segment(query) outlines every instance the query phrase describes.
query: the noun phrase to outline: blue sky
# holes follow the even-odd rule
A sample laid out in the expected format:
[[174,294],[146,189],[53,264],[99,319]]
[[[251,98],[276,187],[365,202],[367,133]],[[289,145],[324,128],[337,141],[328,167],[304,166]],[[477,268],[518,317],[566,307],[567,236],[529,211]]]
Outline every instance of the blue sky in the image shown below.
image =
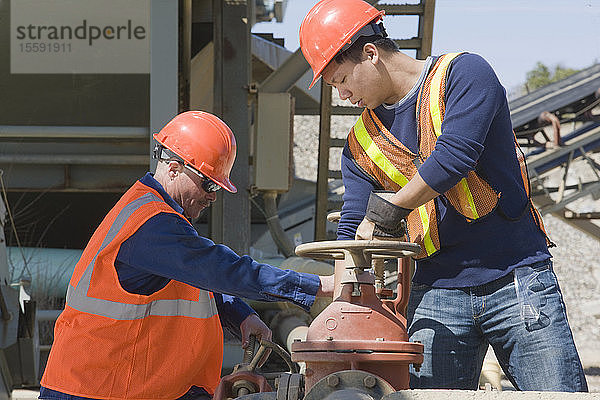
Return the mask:
[[[434,20],[433,53],[438,54],[453,51],[467,51],[480,54],[494,67],[502,83],[509,89],[523,83],[526,75],[540,61],[550,67],[557,65],[578,69],[588,67],[600,61],[600,0],[437,0]],[[317,0],[288,0],[285,17],[282,23],[273,22],[256,24],[252,32],[271,32],[277,37],[283,37],[287,48],[293,51],[298,48],[298,28],[304,16]],[[417,34],[417,18],[408,16],[389,16],[384,19],[385,27],[392,38],[409,38]],[[416,0],[396,0],[395,4],[419,2]],[[414,51],[406,53],[414,56]]]

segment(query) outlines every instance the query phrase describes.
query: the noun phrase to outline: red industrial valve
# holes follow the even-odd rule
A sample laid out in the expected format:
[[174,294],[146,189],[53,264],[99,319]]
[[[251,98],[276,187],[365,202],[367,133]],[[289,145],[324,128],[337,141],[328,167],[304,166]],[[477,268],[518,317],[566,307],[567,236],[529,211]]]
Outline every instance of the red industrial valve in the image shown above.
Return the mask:
[[[423,361],[423,344],[408,342],[406,318],[402,314],[408,299],[409,287],[409,257],[419,253],[419,246],[413,243],[382,240],[342,240],[307,243],[296,247],[297,255],[311,258],[344,260],[344,269],[336,280],[342,283],[340,295],[311,322],[305,341],[298,341],[292,344],[292,361],[306,362],[305,387],[307,395],[313,386],[329,375],[349,370],[365,371],[388,383],[396,390],[409,389],[409,364],[414,364],[417,369]],[[394,300],[381,300],[376,293],[385,293],[380,288],[376,291],[374,276],[369,270],[383,260],[398,258],[398,294]]]

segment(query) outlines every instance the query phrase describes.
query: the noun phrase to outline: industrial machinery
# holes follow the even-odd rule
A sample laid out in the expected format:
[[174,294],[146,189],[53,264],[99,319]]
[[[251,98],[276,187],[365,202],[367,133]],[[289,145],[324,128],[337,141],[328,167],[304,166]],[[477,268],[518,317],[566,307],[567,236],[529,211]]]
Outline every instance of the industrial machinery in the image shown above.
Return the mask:
[[[0,400],[10,399],[12,390],[31,387],[38,384],[39,349],[38,330],[36,322],[36,303],[29,295],[26,290],[31,284],[31,276],[23,272],[16,281],[11,276],[7,260],[4,231],[0,228]],[[0,194],[0,227],[10,226],[6,216],[8,209],[5,205],[4,196]],[[0,168],[0,189],[4,189],[4,183],[2,179],[3,172]]]
[[[275,382],[276,392],[267,392],[242,395],[239,399],[276,400],[355,399],[379,399],[395,391],[409,388],[409,363],[418,369],[423,360],[423,344],[408,342],[406,319],[403,313],[408,300],[410,278],[408,257],[415,255],[420,251],[418,245],[406,242],[381,240],[343,240],[307,243],[296,247],[296,253],[301,256],[319,259],[343,260],[343,268],[336,268],[336,280],[341,286],[338,297],[312,321],[304,339],[296,339],[292,345],[291,360],[305,365],[304,375],[294,372],[282,373]],[[381,285],[384,276],[383,261],[398,258],[397,296],[391,300],[392,293]],[[235,373],[223,378],[229,388],[235,386]],[[244,368],[245,373],[240,375],[240,380],[260,382],[247,376],[248,368]],[[248,363],[254,373],[257,361],[253,360]],[[257,393],[260,389],[258,384],[254,386]]]

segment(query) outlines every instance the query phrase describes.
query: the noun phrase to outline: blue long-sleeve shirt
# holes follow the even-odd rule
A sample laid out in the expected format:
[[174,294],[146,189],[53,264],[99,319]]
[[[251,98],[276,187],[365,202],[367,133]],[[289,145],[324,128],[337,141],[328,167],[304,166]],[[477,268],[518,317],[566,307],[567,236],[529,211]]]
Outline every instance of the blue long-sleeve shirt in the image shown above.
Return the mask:
[[[151,218],[135,233],[122,244],[116,259],[116,267],[121,285],[130,292],[141,294],[150,294],[162,289],[172,278],[203,289],[214,291],[216,304],[223,327],[238,337],[240,323],[254,311],[237,296],[266,301],[287,300],[305,308],[312,304],[319,284],[316,276],[271,268],[258,263],[246,256],[240,257],[226,246],[216,245],[211,241],[198,235],[196,230],[176,215],[168,213],[161,213]],[[175,210],[182,213],[182,209],[164,190],[150,173],[139,180],[144,184],[158,191],[166,202]]]
[[[445,97],[446,106],[442,132],[431,155],[419,168],[419,174],[428,185],[440,194],[455,186],[470,171],[474,170],[501,194],[496,210],[480,220],[469,222],[452,208],[444,196],[438,196],[435,201],[438,212],[438,225],[441,249],[429,258],[418,260],[414,281],[436,287],[463,287],[481,285],[503,276],[518,266],[536,263],[550,258],[544,234],[538,229],[526,207],[528,202],[515,152],[510,114],[504,89],[489,64],[480,55],[464,54],[455,59],[448,74]],[[338,239],[353,239],[358,225],[364,217],[370,191],[382,188],[356,164],[346,143],[342,156],[341,167],[345,189],[341,220],[338,226]],[[374,112],[390,132],[412,151],[418,153],[416,110],[418,88],[422,85],[431,61],[425,65],[425,72],[412,90],[397,104],[393,106],[380,105]]]
[[[239,325],[253,310],[236,296],[262,301],[278,301],[287,300],[308,310],[313,303],[319,286],[319,278],[315,275],[286,270],[259,263],[247,256],[239,256],[228,247],[223,245],[218,245],[206,238],[199,236],[196,230],[179,216],[169,213],[160,213],[149,219],[129,238],[122,244],[117,256],[116,265],[119,279],[124,288],[135,293],[148,294],[161,289],[172,279],[206,290],[215,291],[215,299],[219,308],[219,315],[225,323],[239,329]],[[177,212],[183,213],[183,209],[169,196],[151,174],[146,174],[140,182],[158,191],[165,201]]]

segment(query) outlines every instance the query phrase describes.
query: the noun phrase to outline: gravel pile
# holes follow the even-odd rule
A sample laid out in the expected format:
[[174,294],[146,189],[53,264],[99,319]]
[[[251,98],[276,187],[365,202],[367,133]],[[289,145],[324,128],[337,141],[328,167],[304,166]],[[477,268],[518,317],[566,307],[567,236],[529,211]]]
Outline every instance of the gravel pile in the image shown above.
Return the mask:
[[[544,219],[548,233],[557,246],[551,249],[554,260],[554,266],[557,273],[567,308],[567,312],[575,340],[585,367],[597,378],[600,373],[600,242],[552,215],[545,215]],[[295,125],[294,163],[296,177],[316,182],[319,116],[295,116]],[[577,160],[570,167],[567,184],[597,179],[587,163]],[[356,116],[332,116],[332,137],[345,138],[350,128],[356,120]],[[590,195],[568,205],[570,209],[580,212],[600,211],[600,200],[594,200]],[[339,169],[341,149],[330,149],[330,169]],[[561,171],[555,171],[546,177],[549,185],[557,186],[561,178]],[[600,163],[599,153],[592,157]],[[596,382],[596,391],[600,390],[600,382]]]
[[[554,258],[554,264],[567,308],[567,313],[577,346],[584,364],[591,367],[600,367],[600,241],[566,223],[562,220],[551,215],[545,215],[544,219],[548,233],[557,246],[550,250]],[[567,184],[577,183],[579,179],[584,182],[590,181],[596,178],[588,164],[582,161],[576,161],[571,167],[568,175]],[[600,211],[600,200],[595,200],[591,195],[568,204],[568,208],[577,212],[585,212]],[[561,178],[560,170],[549,175],[549,184],[556,185]],[[600,153],[592,156],[596,161],[600,161]],[[592,220],[597,225],[600,220]]]

